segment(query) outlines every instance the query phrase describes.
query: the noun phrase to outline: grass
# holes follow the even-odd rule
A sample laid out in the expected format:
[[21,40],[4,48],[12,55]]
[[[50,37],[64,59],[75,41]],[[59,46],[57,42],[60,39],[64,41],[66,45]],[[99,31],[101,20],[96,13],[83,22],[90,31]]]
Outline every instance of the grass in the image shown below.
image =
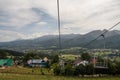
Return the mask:
[[22,67],[18,67],[12,66],[14,67],[10,67],[5,69],[0,69],[0,72],[3,73],[12,73],[25,74],[31,74],[40,75],[41,73],[41,71],[48,75],[53,73],[51,69],[49,72],[49,69],[43,68],[30,68]]
[[30,75],[16,74],[11,74],[7,73],[9,74],[5,73],[1,73],[3,74],[0,74],[0,80],[120,80],[120,78],[118,77],[107,77],[93,78],[88,78],[74,77],[67,77],[61,76],[47,75]]
[[[11,67],[1,70],[0,68],[0,80],[120,80],[120,77],[114,77],[116,76],[112,77],[114,76],[102,77],[91,77],[87,78],[86,76],[86,78],[82,77],[71,77],[59,76],[55,76],[53,75],[53,71],[52,70],[48,71],[48,69],[44,68],[31,68],[19,67]],[[42,69],[42,71],[46,74],[42,75],[41,74],[41,69]],[[31,71],[34,70],[34,72]]]
[[80,56],[78,55],[66,54],[67,55],[62,55],[62,58],[68,60],[75,60],[75,56],[76,57]]

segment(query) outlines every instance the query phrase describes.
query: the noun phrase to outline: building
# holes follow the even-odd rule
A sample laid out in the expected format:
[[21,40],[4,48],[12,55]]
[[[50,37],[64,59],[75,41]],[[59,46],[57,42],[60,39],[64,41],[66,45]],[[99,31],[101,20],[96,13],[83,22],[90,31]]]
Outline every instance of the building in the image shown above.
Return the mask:
[[88,64],[89,62],[85,60],[81,60],[78,56],[78,59],[77,57],[73,63],[74,66],[78,66],[82,64],[83,66],[84,64],[84,66]]
[[28,60],[27,63],[29,67],[46,67],[47,66],[47,62],[43,61],[45,60],[39,59],[30,59],[32,60]]
[[10,59],[0,59],[0,67],[7,66],[12,66],[12,61],[14,60]]
[[45,58],[43,59],[46,63],[47,62],[49,61],[47,57],[43,57]]
[[80,58],[76,58],[74,62],[73,63],[74,66],[79,66],[81,62],[81,59]]

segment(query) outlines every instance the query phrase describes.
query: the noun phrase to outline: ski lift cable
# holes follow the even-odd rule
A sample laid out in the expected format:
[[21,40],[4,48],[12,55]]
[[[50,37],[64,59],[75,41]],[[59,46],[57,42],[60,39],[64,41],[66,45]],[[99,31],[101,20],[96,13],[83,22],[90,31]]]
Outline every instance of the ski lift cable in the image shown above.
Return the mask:
[[89,42],[85,45],[82,47],[87,47],[88,46],[95,41],[102,36],[115,27],[119,24],[120,24],[120,22],[117,23],[111,27],[107,30],[105,31],[97,37],[91,41]]
[[[61,44],[62,46],[61,41],[61,28],[60,15],[60,9],[59,0],[57,0],[57,10],[58,16],[57,14],[58,20],[58,26],[59,38],[59,49],[61,49]],[[117,23],[111,27],[107,30],[105,31],[97,37],[91,41],[89,42],[85,45],[82,47],[87,47],[88,46],[102,36],[104,36],[104,34],[105,34],[109,31],[115,27],[119,24],[120,24],[120,22]],[[71,39],[67,41],[73,40],[74,39]]]
[[[103,36],[101,37],[105,37],[104,34],[105,34],[112,29],[119,24],[120,24],[120,22],[118,22],[118,23],[111,27],[107,30],[94,39],[93,40],[89,42],[85,45],[82,47],[85,47],[95,41],[100,37]],[[68,40],[64,41],[65,43],[68,42],[69,42],[75,39],[76,37],[77,39],[80,35],[76,36],[75,37]]]

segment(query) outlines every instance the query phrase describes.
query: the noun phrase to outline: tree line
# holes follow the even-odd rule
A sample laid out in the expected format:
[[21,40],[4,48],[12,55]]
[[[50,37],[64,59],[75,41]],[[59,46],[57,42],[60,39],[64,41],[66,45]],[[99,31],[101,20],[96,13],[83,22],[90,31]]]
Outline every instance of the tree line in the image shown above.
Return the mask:
[[70,64],[68,64],[61,68],[60,66],[56,66],[54,69],[54,73],[55,75],[64,76],[78,76],[82,75],[80,76],[89,75],[97,75],[95,74],[104,75],[120,75],[120,62],[113,62],[115,63],[110,62],[109,61],[108,66],[107,68],[95,68],[93,65],[93,64],[82,65],[81,63],[79,66],[72,67],[74,66]]

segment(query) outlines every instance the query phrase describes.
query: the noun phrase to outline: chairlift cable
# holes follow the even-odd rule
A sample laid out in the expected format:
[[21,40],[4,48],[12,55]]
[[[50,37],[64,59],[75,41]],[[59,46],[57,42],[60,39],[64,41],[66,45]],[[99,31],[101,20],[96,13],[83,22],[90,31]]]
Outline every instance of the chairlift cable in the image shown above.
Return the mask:
[[85,45],[83,46],[86,47],[88,46],[95,41],[103,35],[107,33],[109,31],[115,27],[119,24],[120,24],[120,22],[117,23],[111,27],[107,30],[105,31],[97,37],[91,41],[89,42]]

